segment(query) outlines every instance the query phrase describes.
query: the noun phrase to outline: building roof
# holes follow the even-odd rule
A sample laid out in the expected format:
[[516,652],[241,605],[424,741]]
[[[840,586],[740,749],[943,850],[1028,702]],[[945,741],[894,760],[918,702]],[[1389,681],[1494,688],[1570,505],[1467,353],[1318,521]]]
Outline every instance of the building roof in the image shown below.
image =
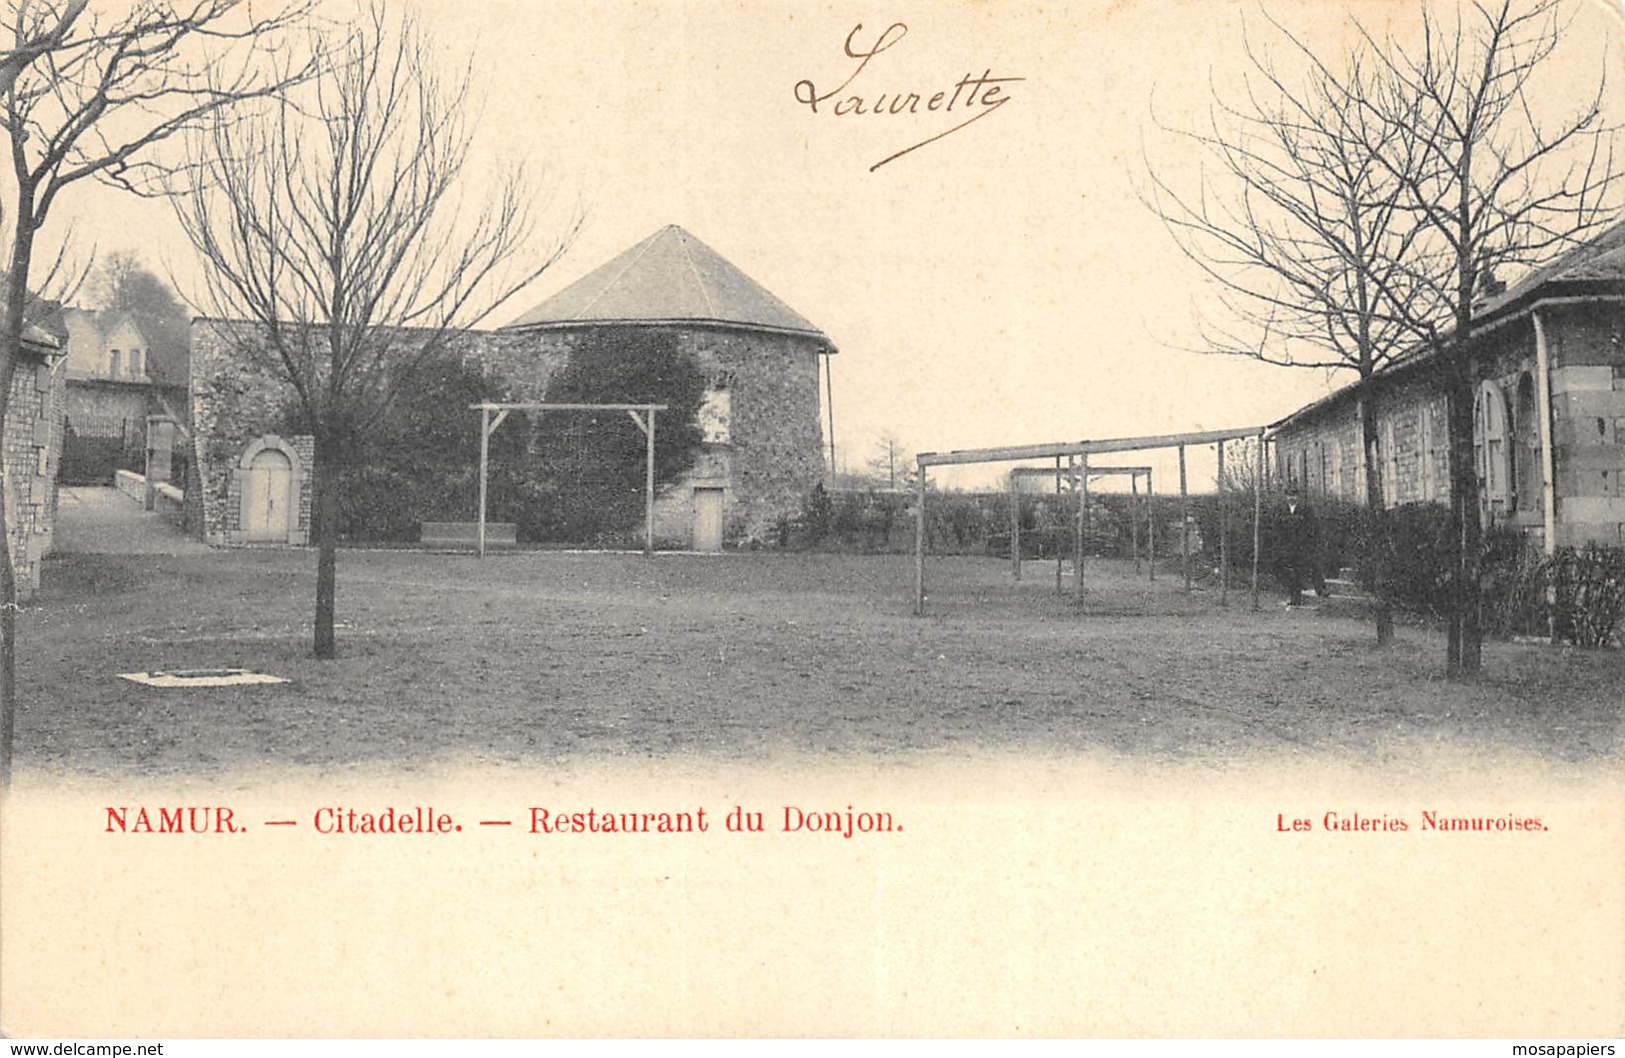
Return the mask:
[[[1558,256],[1553,261],[1535,269],[1502,292],[1474,305],[1472,332],[1522,316],[1546,297],[1580,297],[1625,298],[1625,222]],[[1358,383],[1349,383],[1270,425],[1275,430],[1348,398]],[[1419,344],[1394,359],[1376,372],[1380,377],[1430,360],[1433,351],[1425,344]]]
[[502,329],[507,330],[587,324],[654,324],[699,323],[814,336],[828,342],[824,333],[700,240],[677,225],[668,225],[556,294]]
[[42,355],[52,355],[61,351],[62,343],[55,335],[35,324],[25,324],[22,335],[22,342],[25,350]]
[[1558,293],[1608,292],[1621,293],[1619,285],[1625,278],[1625,224],[1620,224],[1589,241],[1571,249],[1547,264],[1532,271],[1502,293],[1474,306],[1474,324],[1486,323],[1509,312],[1526,306],[1536,295],[1547,296]]

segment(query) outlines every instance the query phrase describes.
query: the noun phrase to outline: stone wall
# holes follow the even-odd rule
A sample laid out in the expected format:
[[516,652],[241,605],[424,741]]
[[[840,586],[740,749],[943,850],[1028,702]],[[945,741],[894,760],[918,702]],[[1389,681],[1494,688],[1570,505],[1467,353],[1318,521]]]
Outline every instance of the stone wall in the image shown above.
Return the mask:
[[[720,427],[728,440],[703,445],[685,478],[658,491],[656,507],[656,541],[685,547],[692,542],[694,488],[723,488],[726,541],[732,545],[772,539],[781,519],[795,516],[824,473],[817,356],[828,347],[819,337],[715,326],[673,327],[682,350],[694,356],[715,391],[728,390],[726,401],[709,401],[713,420],[725,409],[725,423],[707,422],[713,439]],[[194,455],[198,488],[188,488],[189,524],[201,525],[205,540],[225,544],[239,528],[240,492],[235,471],[246,446],[281,422],[294,395],[284,382],[246,362],[225,329],[238,325],[200,319],[193,324],[190,365]],[[493,379],[492,399],[542,402],[550,379],[592,327],[470,333],[453,344],[466,363],[479,364]],[[304,454],[310,439],[289,438]],[[300,522],[308,526],[308,488]]]
[[[724,488],[725,541],[732,546],[773,539],[780,519],[797,516],[809,492],[823,478],[824,469],[820,412],[818,355],[829,347],[817,337],[711,325],[671,325],[681,350],[693,356],[714,390],[728,390],[727,401],[709,400],[711,420],[725,410],[726,423],[707,422],[710,435],[723,428],[728,441],[703,445],[691,470],[683,479],[660,490],[656,504],[656,540],[682,546],[692,542],[694,488]],[[612,324],[537,328],[479,336],[468,353],[507,384],[506,400],[541,401],[549,379],[566,362],[572,349],[593,331],[617,329]]]
[[130,423],[138,435],[144,431],[147,415],[163,413],[163,406],[154,394],[162,391],[169,399],[169,403],[178,409],[185,398],[185,389],[180,387],[159,387],[151,384],[70,378],[66,382],[66,412],[68,423],[80,434],[102,436],[118,432],[122,424]]
[[1625,348],[1625,311],[1611,305],[1608,311],[1588,311],[1582,306],[1563,306],[1543,313],[1551,362],[1552,428],[1556,466],[1558,544],[1577,544],[1590,540],[1625,545]]
[[[247,360],[226,330],[233,324],[201,319],[192,324],[190,356],[193,460],[197,487],[186,487],[187,525],[196,526],[205,542],[221,545],[241,542],[241,477],[238,465],[251,444],[275,432],[285,419],[294,395],[287,383]],[[296,454],[301,481],[296,543],[309,539],[315,442],[309,436],[290,436],[285,439]]]
[[25,353],[17,368],[9,396],[3,455],[4,479],[3,501],[6,505],[8,536],[20,597],[28,597],[39,587],[41,558],[51,549],[56,513],[56,477],[62,440],[63,398],[63,372],[53,369],[53,363]]

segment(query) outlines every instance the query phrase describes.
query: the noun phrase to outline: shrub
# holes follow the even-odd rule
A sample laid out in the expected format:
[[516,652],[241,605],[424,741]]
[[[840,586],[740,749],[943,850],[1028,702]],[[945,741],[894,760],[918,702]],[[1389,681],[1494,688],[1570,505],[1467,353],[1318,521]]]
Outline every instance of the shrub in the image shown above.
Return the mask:
[[[526,464],[527,479],[554,484],[547,510],[521,510],[518,522],[535,526],[533,539],[608,544],[635,539],[642,531],[645,504],[646,438],[625,412],[579,412],[531,418],[531,449]],[[587,333],[571,350],[567,361],[548,383],[545,400],[557,403],[660,403],[668,406],[657,418],[654,477],[656,489],[677,480],[692,467],[702,435],[696,416],[706,393],[707,378],[693,355],[683,349],[678,333],[664,328],[601,328]]]
[[1625,548],[1590,543],[1581,549],[1566,547],[1557,550],[1545,563],[1553,601],[1553,627],[1557,637],[1583,647],[1592,648],[1611,645],[1625,615]]
[[820,482],[812,490],[803,505],[800,521],[803,541],[808,544],[815,544],[827,538],[833,532],[835,515],[833,504],[826,489]]
[[[1384,519],[1365,518],[1355,542],[1359,556],[1355,562],[1357,578],[1363,588],[1401,608],[1437,616],[1448,614],[1451,604],[1452,569],[1451,564],[1452,542],[1449,510],[1440,504],[1412,503],[1388,510]],[[1365,546],[1375,533],[1378,563],[1374,567]]]

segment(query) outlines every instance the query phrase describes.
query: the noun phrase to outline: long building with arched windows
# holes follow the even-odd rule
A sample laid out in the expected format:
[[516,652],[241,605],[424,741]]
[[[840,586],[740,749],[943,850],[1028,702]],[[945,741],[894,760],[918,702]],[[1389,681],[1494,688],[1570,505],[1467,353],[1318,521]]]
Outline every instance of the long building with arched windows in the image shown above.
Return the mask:
[[[1475,373],[1474,448],[1484,524],[1516,527],[1548,548],[1590,542],[1625,544],[1625,227],[1621,225],[1475,305],[1471,344]],[[1381,480],[1386,505],[1450,501],[1445,387],[1433,357],[1419,353],[1401,358],[1376,376],[1373,403],[1376,409]],[[1352,385],[1298,411],[1273,426],[1276,475],[1280,481],[1317,495],[1359,503],[1365,501],[1367,462],[1361,441],[1356,395]]]

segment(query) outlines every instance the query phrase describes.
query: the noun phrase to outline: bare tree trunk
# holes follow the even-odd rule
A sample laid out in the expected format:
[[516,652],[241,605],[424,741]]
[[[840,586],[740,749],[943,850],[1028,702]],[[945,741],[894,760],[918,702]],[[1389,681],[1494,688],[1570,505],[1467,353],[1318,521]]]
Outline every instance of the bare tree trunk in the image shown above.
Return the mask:
[[335,620],[336,598],[336,555],[338,512],[338,462],[333,456],[334,444],[324,440],[319,442],[315,468],[318,524],[318,565],[313,647],[316,659],[329,660],[336,658]]
[[[9,787],[11,781],[16,709],[15,646],[17,599],[16,577],[9,539],[10,525],[6,504],[0,501],[0,540],[4,554],[0,562],[0,790]],[[9,364],[3,374],[8,378],[14,374],[14,365]],[[0,411],[0,438],[4,433],[4,414]],[[3,392],[9,393],[9,383]],[[9,491],[9,479],[4,486]]]
[[[0,486],[6,494],[0,496],[0,624],[0,788],[10,787],[16,719],[16,619],[18,608],[17,576],[11,545],[9,500],[15,483],[4,467],[0,467]],[[14,234],[4,313],[3,349],[0,353],[0,459],[4,458],[6,430],[8,424],[12,389],[22,352],[22,339],[28,293],[26,282],[32,259],[33,231],[29,222],[34,204],[31,195],[19,194],[20,205],[27,211],[18,215]]]
[[1447,655],[1447,673],[1453,676],[1472,675],[1479,670],[1481,661],[1480,584],[1482,533],[1473,442],[1473,377],[1465,342],[1453,339],[1448,376],[1449,396],[1447,407],[1450,458],[1452,533],[1452,571],[1450,631]]
[[[1371,392],[1368,388],[1357,404],[1361,427],[1363,449],[1365,454],[1367,523],[1363,556],[1376,596],[1375,628],[1376,640],[1379,646],[1391,644],[1394,634],[1393,608],[1388,596],[1388,516],[1384,492],[1383,471],[1380,455],[1376,413]],[[1363,381],[1363,386],[1370,386],[1368,379]]]

